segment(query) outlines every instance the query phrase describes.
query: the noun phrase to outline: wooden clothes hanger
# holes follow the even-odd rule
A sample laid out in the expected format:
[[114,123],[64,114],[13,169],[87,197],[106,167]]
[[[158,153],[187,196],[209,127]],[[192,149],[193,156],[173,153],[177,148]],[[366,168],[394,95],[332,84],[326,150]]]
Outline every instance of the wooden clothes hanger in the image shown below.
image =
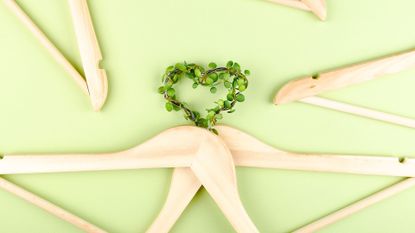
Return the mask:
[[[194,127],[176,128],[165,132],[153,139],[130,150],[114,153],[88,155],[84,154],[70,155],[5,156],[0,162],[0,174],[89,171],[169,167],[177,167],[173,173],[172,185],[166,204],[159,216],[150,228],[148,232],[165,232],[169,230],[201,185],[204,185],[238,232],[258,232],[243,207],[237,191],[234,165],[256,167],[363,174],[414,177],[414,160],[365,156],[317,155],[295,154],[274,149],[239,131],[222,125],[220,129],[224,143],[209,133],[194,129]],[[107,82],[105,72],[99,68],[99,61],[102,59],[85,0],[69,0],[79,47],[80,47],[83,66],[87,77],[87,83],[64,57],[13,0],[4,0],[7,4],[73,78],[84,91],[88,90],[94,109],[99,109],[105,100],[107,92]],[[24,190],[2,179],[0,185],[4,189],[48,211],[88,232],[104,232],[103,230]],[[309,229],[325,226],[396,193],[413,186],[412,177],[405,181],[351,206],[324,218],[303,228],[301,232],[309,232]],[[301,2],[321,18],[324,1],[304,1]],[[168,144],[173,141],[177,142],[178,137],[192,143],[174,145]],[[160,146],[165,149],[154,149]],[[224,179],[223,174],[227,174]]]
[[0,177],[0,188],[36,206],[69,223],[88,233],[105,233],[107,232],[96,226],[73,214],[50,202],[41,198],[30,192],[10,182],[5,179]]
[[320,97],[314,96],[324,92],[334,90],[341,88],[376,79],[388,74],[394,74],[415,67],[415,50],[376,60],[350,66],[325,73],[315,76],[311,76],[292,81],[286,84],[279,90],[275,96],[274,101],[276,105],[297,101],[322,107],[365,117],[395,124],[412,128],[415,128],[415,119],[410,118],[387,113],[367,108],[344,103]]
[[320,20],[324,21],[326,19],[327,15],[326,5],[325,0],[268,0],[275,3],[276,3],[303,10],[308,11],[310,11],[317,16]]
[[[32,155],[5,155],[0,162],[0,174],[16,174],[62,172],[70,172],[151,168],[163,168],[170,167],[179,169],[174,171],[171,190],[164,209],[149,230],[149,232],[167,232],[180,215],[202,183],[238,232],[255,232],[254,226],[247,216],[237,195],[233,164],[240,166],[311,171],[338,172],[355,174],[415,177],[415,159],[402,159],[387,157],[340,155],[322,155],[300,154],[275,149],[240,131],[226,126],[218,126],[219,137],[203,129],[190,126],[182,126],[166,130],[157,136],[133,148],[119,152],[99,154]],[[229,159],[229,150],[233,159]],[[244,218],[243,222],[236,220]]]
[[72,78],[81,89],[85,93],[89,95],[94,111],[99,111],[105,102],[108,91],[108,87],[107,78],[105,70],[99,68],[99,63],[102,59],[100,50],[89,13],[86,0],[68,0],[70,6],[76,35],[87,82],[73,66],[30,18],[19,6],[14,0],[4,0],[5,5],[11,10],[23,24],[37,38],[41,44],[51,55],[65,70]]

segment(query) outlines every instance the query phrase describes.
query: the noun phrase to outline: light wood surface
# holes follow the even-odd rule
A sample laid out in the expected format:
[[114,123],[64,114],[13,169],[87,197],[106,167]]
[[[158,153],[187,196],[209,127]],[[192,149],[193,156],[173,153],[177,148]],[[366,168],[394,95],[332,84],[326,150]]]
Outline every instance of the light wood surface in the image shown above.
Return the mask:
[[347,67],[331,71],[326,73],[322,73],[316,77],[311,76],[292,81],[286,84],[279,90],[274,99],[274,104],[282,104],[302,99],[311,96],[317,95],[327,91],[335,90],[341,88],[360,83],[382,77],[385,75],[397,73],[407,69],[415,67],[415,51],[408,52],[372,61],[354,65]]
[[[0,162],[0,174],[9,174],[65,172],[131,169],[169,167],[189,167],[200,142],[201,138],[200,128],[189,126],[182,126],[167,130],[144,143],[128,150],[112,153],[48,155],[5,155]],[[227,126],[218,126],[217,128],[220,132],[220,136],[232,153],[236,166],[256,167],[311,171],[374,175],[380,175],[406,177],[415,177],[415,159],[407,158],[403,164],[395,157],[359,155],[319,154],[295,153],[274,148],[243,132]]]
[[334,110],[351,114],[377,120],[402,126],[411,128],[415,128],[415,119],[410,118],[388,113],[354,105],[332,100],[315,96],[311,96],[298,101],[301,102]]
[[76,36],[84,70],[87,82],[92,105],[95,111],[100,110],[105,102],[108,92],[108,82],[105,70],[100,68],[100,61],[102,60],[102,56],[91,18],[86,0],[68,0],[71,11]]
[[323,21],[326,19],[327,15],[325,0],[300,0],[307,6],[308,6],[311,11],[318,17]]
[[149,228],[146,232],[149,233],[156,233],[169,232],[193,198],[202,185],[190,168],[175,168],[173,174],[167,198],[164,205],[159,213],[157,217]]
[[308,233],[315,232],[329,225],[339,221],[347,217],[373,205],[388,198],[392,196],[400,193],[410,188],[415,186],[415,178],[409,178],[396,184],[389,187],[370,196],[352,204],[318,220],[307,225],[293,232],[296,233]]
[[236,179],[235,168],[231,153],[221,139],[213,134],[207,135],[205,140],[203,140],[192,164],[190,168],[198,179],[202,184],[210,195],[218,205],[233,227],[238,233],[252,233],[259,232],[245,210],[239,196]]
[[203,185],[214,199],[238,232],[254,232],[255,227],[244,210],[237,192],[234,164],[238,166],[328,172],[336,172],[356,174],[415,177],[415,159],[387,157],[293,153],[274,148],[243,132],[227,126],[216,126],[220,133],[218,137],[203,129],[191,126],[182,126],[167,130],[147,141],[131,149],[119,152],[100,154],[32,155],[5,155],[0,162],[0,174],[40,173],[51,172],[87,171],[106,170],[170,167],[179,167],[175,170],[172,182],[172,189],[168,195],[167,201],[160,214],[148,232],[168,232],[177,220],[200,186]]
[[299,9],[307,11],[311,11],[309,7],[301,1],[299,0],[267,0],[271,2],[280,4]]
[[71,213],[48,201],[41,198],[26,190],[25,190],[18,186],[10,182],[5,179],[0,177],[0,188],[28,202],[40,208],[61,219],[81,229],[85,232],[92,233],[105,233],[107,232],[94,225]]
[[316,15],[319,19],[324,21],[326,19],[327,13],[326,7],[325,0],[268,0],[268,1],[279,4],[299,9],[307,11],[310,11]]
[[264,143],[252,136],[234,128],[226,126],[217,126],[220,136],[224,141],[234,157],[234,161],[237,166],[255,167],[266,168],[326,172],[346,173],[353,174],[376,175],[407,177],[415,177],[415,159],[409,158],[403,158],[380,156],[358,155],[319,154],[297,153],[289,152],[277,149]]
[[41,44],[50,54],[56,61],[56,62],[62,66],[65,70],[81,89],[84,93],[89,94],[88,90],[87,85],[84,79],[79,73],[47,37],[34,23],[30,18],[20,7],[14,0],[3,0],[5,4],[10,10],[10,11],[16,15],[18,19],[22,22],[25,27],[30,30],[30,31]]
[[172,179],[171,186],[166,202],[159,215],[147,232],[147,233],[154,232],[161,233],[169,231],[194,196],[202,184],[218,205],[230,222],[236,231],[242,233],[250,233],[258,231],[246,212],[243,206],[238,193],[234,164],[232,156],[223,141],[219,138],[213,135],[207,135],[201,143],[198,151],[190,168],[176,168]]

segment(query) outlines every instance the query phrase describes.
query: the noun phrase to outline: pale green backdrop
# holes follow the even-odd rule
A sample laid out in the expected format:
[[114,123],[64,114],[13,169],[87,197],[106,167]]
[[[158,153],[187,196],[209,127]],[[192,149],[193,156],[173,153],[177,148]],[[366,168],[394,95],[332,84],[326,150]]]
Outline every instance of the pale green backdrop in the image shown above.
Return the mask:
[[[259,0],[121,0],[89,0],[90,8],[105,60],[103,64],[108,73],[110,89],[108,101],[101,113],[92,112],[88,99],[61,68],[1,2],[0,9],[0,153],[104,152],[122,150],[142,142],[167,128],[187,123],[180,114],[165,112],[161,96],[156,93],[164,67],[183,60],[205,64],[211,61],[223,63],[230,59],[238,61],[252,72],[246,103],[239,105],[235,114],[226,115],[223,122],[245,131],[274,146],[293,151],[408,156],[415,156],[415,130],[297,103],[276,107],[272,103],[273,94],[284,82],[309,74],[410,49],[415,47],[415,2],[411,0],[388,1],[374,0],[327,0],[329,16],[327,22],[321,22],[313,14]],[[164,169],[129,171],[93,172],[69,174],[17,175],[4,177],[100,226],[112,233],[131,233],[144,232],[161,208],[168,190],[171,170]],[[237,168],[240,195],[247,210],[262,233],[289,232],[317,218],[401,180],[397,178],[243,168]],[[325,94],[333,98],[415,118],[415,69],[379,80]],[[415,232],[415,189],[411,189],[320,231],[341,233],[358,232],[372,233]],[[78,229],[7,193],[0,190],[0,233],[76,233]],[[67,2],[63,0],[18,1],[79,70],[81,66]],[[233,232],[230,225],[205,191],[201,190],[175,226],[173,232],[196,233]],[[190,88],[182,87],[187,97],[197,96]],[[212,96],[206,92],[203,97],[213,100]]]

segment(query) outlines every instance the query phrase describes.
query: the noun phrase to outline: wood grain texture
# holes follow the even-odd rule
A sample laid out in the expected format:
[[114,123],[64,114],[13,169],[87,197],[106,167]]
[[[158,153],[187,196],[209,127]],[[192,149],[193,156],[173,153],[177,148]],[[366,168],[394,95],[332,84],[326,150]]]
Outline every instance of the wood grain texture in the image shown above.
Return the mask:
[[266,168],[295,170],[308,171],[329,172],[355,174],[392,176],[405,177],[415,177],[415,159],[409,158],[401,158],[382,156],[356,155],[321,154],[294,153],[281,150],[268,145],[253,137],[239,130],[226,126],[217,126],[220,136],[224,141],[234,157],[234,161],[237,166],[255,167]]
[[212,134],[206,137],[206,140],[203,140],[192,164],[190,168],[198,179],[202,184],[210,195],[218,205],[233,227],[238,233],[254,233],[259,232],[255,225],[248,215],[240,199],[237,186],[235,170],[235,167],[231,153],[221,139]]
[[[5,155],[0,162],[0,174],[17,174],[63,172],[132,169],[168,167],[189,167],[201,141],[204,130],[200,128],[189,126],[182,126],[167,130],[155,137],[131,149],[119,152],[98,154],[75,154],[53,155]],[[236,166],[270,168],[296,170],[373,175],[380,175],[404,177],[415,177],[415,159],[407,158],[403,164],[399,158],[383,156],[324,154],[293,153],[274,148],[243,132],[227,126],[217,126],[220,136],[232,153]]]
[[286,84],[279,90],[275,96],[274,101],[275,104],[282,104],[287,103],[323,93],[324,92],[334,90],[356,84],[382,77],[385,75],[397,73],[407,69],[415,67],[415,51],[408,52],[372,61],[354,65],[347,67],[331,71],[326,73],[322,73],[317,76],[311,76],[292,81]]

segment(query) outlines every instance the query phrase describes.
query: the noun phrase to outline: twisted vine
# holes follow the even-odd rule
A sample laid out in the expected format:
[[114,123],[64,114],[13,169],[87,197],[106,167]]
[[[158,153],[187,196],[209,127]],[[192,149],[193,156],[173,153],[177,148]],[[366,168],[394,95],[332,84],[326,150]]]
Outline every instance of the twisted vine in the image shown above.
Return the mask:
[[[162,78],[162,86],[160,86],[158,90],[163,96],[166,101],[165,106],[166,110],[170,112],[174,110],[177,111],[183,110],[185,119],[192,121],[197,126],[205,128],[218,135],[218,131],[214,127],[218,120],[223,118],[222,112],[231,113],[235,111],[234,107],[237,102],[242,102],[246,99],[242,93],[248,88],[248,81],[247,76],[250,75],[250,71],[246,70],[242,72],[239,64],[235,62],[230,61],[223,67],[219,67],[213,62],[208,64],[208,69],[196,64],[178,63],[176,65],[167,67]],[[217,86],[221,84],[226,88],[228,92],[225,98],[220,99],[215,102],[216,106],[207,110],[207,115],[203,117],[201,115],[198,111],[191,110],[189,106],[185,102],[181,102],[177,97],[174,85],[179,82],[183,78],[190,78],[193,82],[192,88],[196,89],[200,86],[209,87],[211,93],[217,93]]]

